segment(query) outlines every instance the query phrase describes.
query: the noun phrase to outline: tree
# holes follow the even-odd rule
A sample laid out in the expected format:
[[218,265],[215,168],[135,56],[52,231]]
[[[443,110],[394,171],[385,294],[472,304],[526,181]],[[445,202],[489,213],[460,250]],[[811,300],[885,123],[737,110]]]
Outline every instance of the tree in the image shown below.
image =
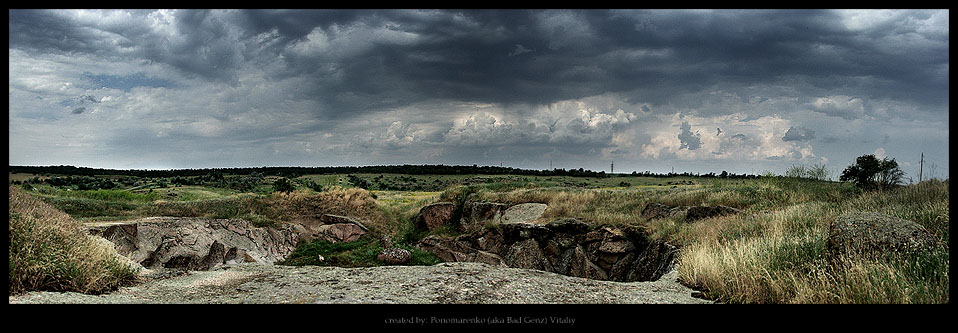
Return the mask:
[[288,178],[284,177],[275,181],[273,184],[274,191],[278,192],[282,192],[288,194],[294,190],[294,186]]
[[879,189],[885,189],[900,185],[904,176],[904,172],[899,169],[898,164],[894,159],[889,160],[886,158],[879,160],[873,155],[864,155],[856,158],[856,164],[847,167],[842,173],[840,177],[840,181],[850,181],[854,183],[858,186],[868,190]]

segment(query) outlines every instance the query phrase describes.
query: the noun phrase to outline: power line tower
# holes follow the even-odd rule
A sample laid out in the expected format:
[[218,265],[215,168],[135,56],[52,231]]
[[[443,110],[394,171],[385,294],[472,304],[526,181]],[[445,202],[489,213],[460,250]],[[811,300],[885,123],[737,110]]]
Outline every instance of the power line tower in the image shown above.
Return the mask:
[[923,164],[923,152],[921,154],[920,167],[919,180],[919,184],[922,180]]

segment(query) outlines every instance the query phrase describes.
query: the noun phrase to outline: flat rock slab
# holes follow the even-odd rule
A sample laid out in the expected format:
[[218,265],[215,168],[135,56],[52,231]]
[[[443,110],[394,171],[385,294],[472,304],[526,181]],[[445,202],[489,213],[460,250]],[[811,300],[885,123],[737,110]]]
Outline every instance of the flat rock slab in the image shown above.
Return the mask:
[[489,304],[538,304],[557,303],[561,304],[600,303],[713,303],[707,300],[691,297],[693,291],[677,282],[677,272],[672,271],[661,279],[653,282],[617,282],[592,280],[533,270],[499,267],[478,263],[444,263],[432,266],[386,266],[366,268],[345,268],[308,266],[298,267],[244,263],[224,266],[214,270],[191,272],[187,275],[152,281],[99,296],[75,293],[35,292],[9,297],[9,303],[202,303],[248,303],[265,304],[288,303],[343,303],[462,304],[470,303]]
[[532,221],[541,217],[544,212],[548,207],[546,204],[536,203],[524,203],[522,204],[518,204],[510,207],[503,212],[500,219],[501,223],[516,223]]

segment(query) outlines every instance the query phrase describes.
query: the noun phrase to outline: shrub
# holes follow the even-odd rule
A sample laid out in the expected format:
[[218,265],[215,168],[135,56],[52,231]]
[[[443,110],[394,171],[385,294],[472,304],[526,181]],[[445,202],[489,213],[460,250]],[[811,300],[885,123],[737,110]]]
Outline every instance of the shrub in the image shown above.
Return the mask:
[[283,177],[276,180],[273,185],[274,192],[282,192],[288,194],[294,190],[294,186],[288,178]]

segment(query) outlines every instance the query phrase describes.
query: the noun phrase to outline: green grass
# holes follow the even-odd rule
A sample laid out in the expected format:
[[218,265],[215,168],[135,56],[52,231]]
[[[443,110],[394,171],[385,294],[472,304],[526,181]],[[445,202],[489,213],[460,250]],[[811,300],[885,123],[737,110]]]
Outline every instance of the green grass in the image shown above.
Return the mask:
[[[383,249],[382,245],[371,237],[363,237],[356,241],[350,242],[339,242],[335,243],[320,239],[298,246],[291,255],[278,264],[293,266],[313,265],[319,266],[355,267],[370,267],[384,265],[376,257]],[[411,259],[406,265],[432,265],[442,262],[432,254],[407,245],[397,246],[411,252]],[[324,259],[320,260],[321,255]]]

